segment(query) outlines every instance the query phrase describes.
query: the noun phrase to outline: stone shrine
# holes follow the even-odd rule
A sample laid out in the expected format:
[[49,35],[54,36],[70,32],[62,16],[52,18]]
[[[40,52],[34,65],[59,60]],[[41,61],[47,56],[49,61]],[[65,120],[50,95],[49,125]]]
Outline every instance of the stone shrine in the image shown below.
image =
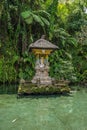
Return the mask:
[[18,89],[18,93],[17,98],[19,98],[23,96],[32,95],[37,95],[41,94],[41,95],[45,94],[43,95],[52,94],[69,94],[70,92],[70,88],[68,86],[68,81],[62,80],[58,80],[58,81],[54,79],[54,81],[49,75],[49,66],[48,57],[51,53],[57,49],[58,49],[58,47],[50,42],[44,39],[44,37],[41,37],[40,39],[35,42],[31,44],[30,43],[29,50],[30,51],[31,51],[35,54],[36,58],[35,71],[35,75],[31,81],[26,80],[24,79],[20,79],[20,81]]
[[50,54],[51,53],[55,50],[59,48],[58,47],[50,42],[44,39],[43,35],[41,38],[42,39],[40,39],[35,42],[31,44],[30,43],[29,49],[34,53],[36,57],[36,61],[35,70],[36,71],[35,75],[32,80],[32,83],[36,83],[48,85],[50,84],[51,86],[52,82],[52,79],[49,75],[49,66],[48,57]]

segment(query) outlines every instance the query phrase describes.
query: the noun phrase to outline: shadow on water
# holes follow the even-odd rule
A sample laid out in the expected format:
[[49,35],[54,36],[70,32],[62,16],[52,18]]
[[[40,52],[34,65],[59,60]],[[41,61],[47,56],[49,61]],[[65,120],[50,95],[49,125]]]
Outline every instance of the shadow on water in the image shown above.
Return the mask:
[[4,85],[0,85],[0,94],[16,94],[18,89],[18,84],[13,84],[15,85],[11,84],[13,85],[6,84],[2,84]]
[[55,98],[63,96],[68,97],[72,97],[72,95],[68,94],[30,94],[32,95],[26,94],[21,95],[23,96],[17,97],[18,99],[27,98],[37,99],[46,98]]

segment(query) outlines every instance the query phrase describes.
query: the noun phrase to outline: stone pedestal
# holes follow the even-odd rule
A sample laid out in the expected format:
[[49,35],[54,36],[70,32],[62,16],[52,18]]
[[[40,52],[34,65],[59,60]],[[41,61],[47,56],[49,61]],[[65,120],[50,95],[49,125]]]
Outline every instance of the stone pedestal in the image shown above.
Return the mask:
[[49,71],[49,66],[47,63],[46,65],[42,64],[36,64],[35,71],[36,69],[36,73],[32,80],[32,83],[44,84],[49,85],[50,84],[51,85],[52,84],[52,80],[48,73]]

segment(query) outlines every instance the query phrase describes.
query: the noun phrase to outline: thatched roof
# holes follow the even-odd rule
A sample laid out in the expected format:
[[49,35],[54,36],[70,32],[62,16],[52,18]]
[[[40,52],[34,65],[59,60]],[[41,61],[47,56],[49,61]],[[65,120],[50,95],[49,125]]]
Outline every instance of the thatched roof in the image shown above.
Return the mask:
[[35,42],[31,44],[30,44],[29,48],[31,49],[35,48],[40,49],[59,49],[58,46],[57,46],[46,40],[42,38],[40,39]]

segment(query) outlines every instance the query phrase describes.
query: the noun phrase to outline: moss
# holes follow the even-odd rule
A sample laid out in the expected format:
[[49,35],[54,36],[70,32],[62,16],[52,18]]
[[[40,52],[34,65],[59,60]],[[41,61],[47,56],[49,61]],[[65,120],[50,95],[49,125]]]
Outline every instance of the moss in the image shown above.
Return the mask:
[[47,86],[41,85],[38,87],[35,86],[37,85],[33,86],[35,85],[29,86],[31,85],[24,86],[26,85],[20,85],[22,86],[19,85],[18,93],[22,93],[31,94],[62,94],[69,93],[70,92],[70,88],[67,86],[66,86],[62,87],[64,86],[60,87],[52,86],[53,85]]

